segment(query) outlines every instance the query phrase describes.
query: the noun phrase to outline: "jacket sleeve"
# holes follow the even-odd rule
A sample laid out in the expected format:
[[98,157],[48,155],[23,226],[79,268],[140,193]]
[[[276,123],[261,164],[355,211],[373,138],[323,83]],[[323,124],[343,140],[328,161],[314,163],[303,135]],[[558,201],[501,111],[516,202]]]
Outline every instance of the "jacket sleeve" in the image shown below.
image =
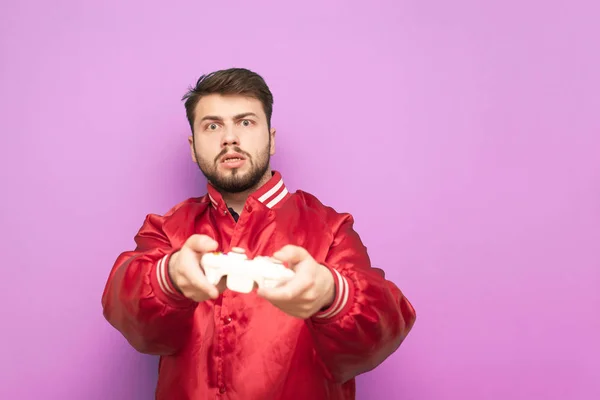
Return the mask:
[[366,249],[358,235],[353,228],[354,221],[351,215],[346,214],[341,222],[337,222],[333,242],[323,263],[332,272],[336,286],[336,293],[334,301],[329,307],[310,318],[308,322],[318,354],[328,376],[336,382],[344,382],[362,373],[372,370],[398,349],[415,323],[416,315],[414,308],[395,284],[385,279],[383,271],[372,267]]
[[110,324],[119,331],[134,348],[140,352],[149,354],[164,355],[172,354],[180,348],[192,324],[193,316],[197,303],[185,297],[176,290],[169,277],[168,266],[170,256],[178,249],[173,248],[162,228],[165,218],[152,214],[147,216],[143,225],[135,236],[136,250],[124,252],[118,256],[111,270],[102,295],[103,315]]

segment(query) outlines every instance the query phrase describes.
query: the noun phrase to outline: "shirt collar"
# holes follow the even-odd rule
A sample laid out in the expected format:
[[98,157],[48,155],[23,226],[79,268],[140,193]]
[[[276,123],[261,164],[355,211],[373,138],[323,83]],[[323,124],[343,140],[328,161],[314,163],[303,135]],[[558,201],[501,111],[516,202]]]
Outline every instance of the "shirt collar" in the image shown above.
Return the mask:
[[[249,196],[249,197],[263,204],[270,209],[278,207],[275,206],[282,204],[282,202],[289,194],[289,193],[285,185],[281,174],[277,171],[272,171],[272,175],[271,179]],[[226,207],[221,195],[213,185],[209,181],[207,185],[208,196],[212,205],[217,209],[221,206]]]

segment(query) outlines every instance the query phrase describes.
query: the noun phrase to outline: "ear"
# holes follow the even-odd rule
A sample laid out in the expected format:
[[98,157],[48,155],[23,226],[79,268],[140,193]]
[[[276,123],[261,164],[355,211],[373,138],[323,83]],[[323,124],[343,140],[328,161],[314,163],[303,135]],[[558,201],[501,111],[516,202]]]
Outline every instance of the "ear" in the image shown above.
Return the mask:
[[271,128],[270,133],[271,142],[270,149],[270,154],[271,156],[275,154],[275,147],[276,149],[275,142],[276,130],[275,128]]
[[191,155],[193,162],[197,164],[196,151],[195,153],[194,145],[194,141],[193,136],[189,136],[188,139],[189,144],[191,153]]

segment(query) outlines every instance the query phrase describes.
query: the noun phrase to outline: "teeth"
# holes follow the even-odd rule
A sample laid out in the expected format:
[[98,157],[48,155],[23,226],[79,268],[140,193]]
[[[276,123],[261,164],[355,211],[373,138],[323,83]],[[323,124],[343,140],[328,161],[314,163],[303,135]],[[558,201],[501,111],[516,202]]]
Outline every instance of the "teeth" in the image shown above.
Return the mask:
[[227,162],[233,162],[241,160],[240,158],[230,158],[225,161]]

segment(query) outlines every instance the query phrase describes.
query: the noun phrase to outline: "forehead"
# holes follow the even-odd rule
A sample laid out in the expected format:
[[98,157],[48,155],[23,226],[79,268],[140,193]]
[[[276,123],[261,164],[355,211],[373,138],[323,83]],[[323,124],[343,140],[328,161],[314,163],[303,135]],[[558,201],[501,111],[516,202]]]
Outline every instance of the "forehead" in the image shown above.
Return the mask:
[[239,95],[229,95],[211,94],[202,97],[195,107],[195,119],[200,119],[206,116],[216,116],[225,119],[232,118],[237,115],[245,113],[253,113],[261,117],[266,118],[261,102],[255,98]]

